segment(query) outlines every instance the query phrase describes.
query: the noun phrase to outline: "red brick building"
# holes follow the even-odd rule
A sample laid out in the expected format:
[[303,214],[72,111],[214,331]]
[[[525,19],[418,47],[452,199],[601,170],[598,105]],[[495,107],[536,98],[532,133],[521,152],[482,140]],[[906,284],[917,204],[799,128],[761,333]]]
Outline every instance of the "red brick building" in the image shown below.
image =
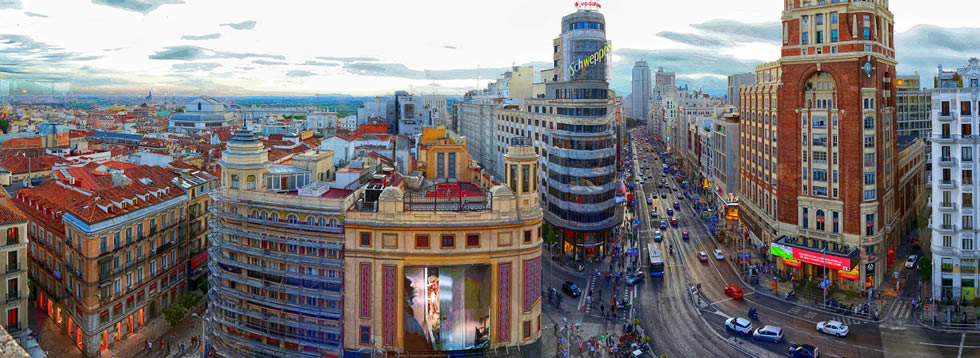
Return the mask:
[[[784,2],[781,59],[777,61],[757,66],[756,84],[740,89],[740,167],[741,217],[748,238],[768,254],[771,244],[782,245],[784,257],[773,257],[783,269],[788,268],[802,278],[820,279],[826,275],[832,284],[853,290],[880,284],[890,232],[904,232],[903,217],[908,208],[896,206],[895,189],[903,175],[897,170],[898,156],[894,82],[896,65],[893,35],[893,16],[886,0],[839,2],[808,0],[788,0]],[[817,252],[818,259],[804,258],[806,252]],[[836,264],[825,263],[823,254]]]

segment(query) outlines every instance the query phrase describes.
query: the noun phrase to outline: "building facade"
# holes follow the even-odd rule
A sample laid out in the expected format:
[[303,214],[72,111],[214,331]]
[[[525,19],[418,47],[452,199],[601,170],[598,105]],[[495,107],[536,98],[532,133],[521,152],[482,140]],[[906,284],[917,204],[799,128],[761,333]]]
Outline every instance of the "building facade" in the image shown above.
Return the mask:
[[[751,212],[745,223],[754,246],[785,259],[778,262],[779,267],[801,278],[823,278],[826,269],[828,283],[853,291],[879,286],[886,266],[885,253],[895,238],[904,235],[905,228],[900,226],[896,196],[899,176],[897,134],[895,122],[895,58],[892,15],[886,1],[846,2],[813,2],[809,0],[785,1],[782,19],[782,56],[779,62],[757,66],[757,84],[743,89],[740,99],[742,137],[746,140],[741,149],[743,180],[741,187],[741,213]],[[816,253],[822,260],[813,260],[807,252]],[[879,266],[880,272],[867,270]]]
[[971,59],[969,65],[956,71],[940,71],[937,77],[941,80],[948,78],[949,82],[932,91],[932,207],[932,238],[933,270],[932,291],[937,298],[957,300],[964,299],[969,300],[977,296],[978,283],[977,268],[977,251],[976,196],[980,189],[973,178],[977,165],[977,152],[980,148],[977,132],[980,106],[980,67],[975,59]]
[[726,101],[726,105],[737,106],[739,103],[739,91],[742,86],[749,86],[755,83],[755,73],[751,72],[747,73],[728,75],[728,83]]
[[896,114],[897,113],[898,136],[901,137],[907,136],[915,138],[922,138],[929,140],[931,136],[932,128],[931,116],[932,112],[931,90],[922,88],[920,84],[920,78],[918,74],[913,75],[896,76],[895,86],[897,95]]
[[121,341],[129,338],[188,289],[186,285],[189,254],[188,215],[187,206],[189,199],[182,180],[170,170],[159,167],[139,166],[125,169],[122,173],[93,173],[80,168],[59,169],[53,178],[34,188],[18,190],[15,202],[29,220],[30,256],[29,273],[35,295],[32,299],[79,348],[85,356],[92,357]]
[[202,96],[187,103],[184,107],[184,112],[172,114],[168,121],[168,131],[174,133],[183,133],[198,132],[204,130],[226,128],[232,126],[236,116],[234,112],[226,111],[224,105],[220,102],[208,96]]
[[0,248],[0,265],[3,269],[0,275],[4,281],[5,289],[0,290],[0,311],[4,316],[0,321],[7,332],[14,332],[28,328],[28,300],[29,296],[28,277],[28,241],[27,220],[18,207],[17,209],[9,199],[4,198],[0,203],[0,230],[5,233],[4,243]]
[[738,198],[737,194],[739,178],[739,117],[735,114],[729,114],[723,117],[715,119],[712,124],[711,139],[712,160],[713,164],[711,171],[712,194],[715,197],[707,201],[716,203],[716,210],[727,217],[737,217]]
[[631,111],[632,117],[640,123],[645,124],[650,120],[650,110],[651,86],[650,69],[646,61],[642,60],[635,62],[632,72],[632,93],[631,91],[632,100],[627,104],[631,106]]
[[319,181],[322,172],[333,169],[332,153],[311,151],[293,157],[293,165],[270,164],[268,153],[252,131],[239,130],[228,144],[221,161],[221,190],[213,192],[213,233],[209,236],[208,283],[210,304],[206,315],[209,322],[208,341],[221,356],[236,357],[338,357],[342,355],[344,278],[343,253],[344,209],[349,203],[350,190],[330,188],[329,182]]
[[536,174],[537,155],[526,139],[512,143],[505,158],[508,185],[493,185],[484,181],[478,168],[471,165],[464,145],[453,135],[440,135],[420,146],[421,176],[374,183],[376,189],[366,191],[348,211],[345,226],[345,271],[353,273],[345,277],[345,286],[358,293],[345,295],[345,346],[348,352],[370,352],[374,349],[385,355],[430,356],[519,347],[524,357],[540,356],[541,318],[541,232],[542,212],[538,202]]

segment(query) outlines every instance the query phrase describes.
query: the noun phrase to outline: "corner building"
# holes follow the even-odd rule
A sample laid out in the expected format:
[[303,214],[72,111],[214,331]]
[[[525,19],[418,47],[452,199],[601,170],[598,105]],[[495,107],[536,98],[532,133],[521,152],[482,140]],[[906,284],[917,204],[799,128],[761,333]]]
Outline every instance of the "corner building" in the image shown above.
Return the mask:
[[778,61],[757,66],[756,85],[741,88],[739,107],[742,113],[740,156],[742,217],[748,239],[760,248],[773,254],[781,269],[788,269],[799,278],[824,278],[824,265],[830,283],[852,291],[879,285],[886,270],[885,251],[904,229],[899,224],[906,213],[896,206],[895,193],[898,177],[894,79],[896,65],[893,35],[893,16],[886,0],[838,2],[807,0],[787,0],[782,15],[782,58]]
[[345,227],[345,285],[351,292],[344,297],[344,336],[345,356],[381,351],[378,355],[429,356],[485,356],[491,350],[529,357],[541,357],[541,232],[542,212],[538,202],[536,176],[537,156],[527,140],[514,140],[505,156],[506,185],[495,185],[483,177],[481,169],[470,160],[463,138],[443,129],[424,129],[419,146],[420,174],[406,177],[392,176],[368,185],[363,194],[347,212]]

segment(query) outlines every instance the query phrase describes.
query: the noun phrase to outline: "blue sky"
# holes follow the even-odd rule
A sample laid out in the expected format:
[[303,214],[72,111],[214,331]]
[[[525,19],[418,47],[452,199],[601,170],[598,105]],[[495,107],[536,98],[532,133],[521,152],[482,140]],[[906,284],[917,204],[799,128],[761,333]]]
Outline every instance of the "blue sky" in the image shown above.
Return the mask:
[[[482,86],[513,64],[531,64],[543,70],[550,62],[552,39],[558,35],[561,16],[574,11],[574,1],[469,1],[447,0],[418,1],[180,0],[0,0],[0,78],[53,83],[76,93],[141,94],[152,88],[158,94],[195,95],[304,94],[331,93],[374,95],[401,89],[452,94]],[[751,71],[758,63],[778,59],[780,1],[745,1],[709,0],[676,2],[627,0],[602,1],[614,63],[612,87],[623,96],[628,93],[632,62],[645,58],[654,70],[659,66],[678,73],[678,81],[694,88],[723,89],[726,74]],[[896,48],[901,73],[919,72],[929,84],[938,64],[955,68],[980,52],[980,31],[972,16],[980,6],[967,0],[944,0],[940,2],[891,1],[896,20]]]

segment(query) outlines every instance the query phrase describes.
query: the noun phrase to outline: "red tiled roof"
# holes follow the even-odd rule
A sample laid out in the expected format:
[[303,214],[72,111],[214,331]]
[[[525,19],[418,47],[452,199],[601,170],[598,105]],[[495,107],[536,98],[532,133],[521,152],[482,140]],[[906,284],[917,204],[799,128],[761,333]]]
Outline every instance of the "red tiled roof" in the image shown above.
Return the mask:
[[27,220],[25,215],[20,209],[15,206],[11,199],[7,198],[5,194],[0,201],[0,224],[8,224],[13,223],[22,222]]
[[50,155],[45,155],[38,157],[29,158],[24,156],[15,155],[0,160],[0,166],[15,174],[27,173],[29,171],[45,171],[50,170],[54,165],[62,160],[61,158]]

